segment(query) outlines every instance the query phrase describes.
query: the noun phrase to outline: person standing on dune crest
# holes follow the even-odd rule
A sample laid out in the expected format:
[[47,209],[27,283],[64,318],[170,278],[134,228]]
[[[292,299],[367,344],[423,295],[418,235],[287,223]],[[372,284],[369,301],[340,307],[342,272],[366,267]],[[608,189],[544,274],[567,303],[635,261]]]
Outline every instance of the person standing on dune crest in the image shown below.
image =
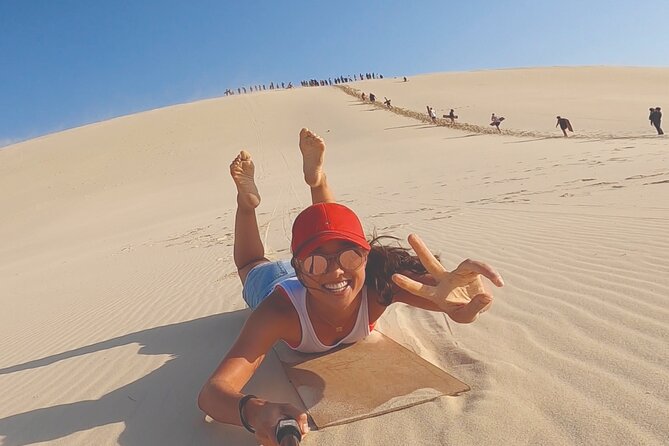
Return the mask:
[[660,107],[656,107],[654,108],[650,108],[650,113],[649,118],[651,125],[655,127],[659,136],[664,134],[662,129],[661,128],[661,120],[662,116],[661,109]]
[[500,125],[505,119],[504,117],[499,117],[494,113],[492,113],[491,117],[491,121],[490,125],[496,127],[497,131],[501,133],[501,131],[499,127]]
[[560,116],[557,116],[557,120],[556,127],[560,126],[561,130],[563,131],[564,137],[568,137],[567,132],[568,129],[571,132],[573,132],[573,129],[569,120]]

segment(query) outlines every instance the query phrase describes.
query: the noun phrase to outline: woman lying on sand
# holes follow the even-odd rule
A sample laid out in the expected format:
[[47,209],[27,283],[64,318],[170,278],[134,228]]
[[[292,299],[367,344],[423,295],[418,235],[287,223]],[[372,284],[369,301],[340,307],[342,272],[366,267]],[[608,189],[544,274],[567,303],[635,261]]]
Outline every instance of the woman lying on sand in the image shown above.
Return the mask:
[[325,146],[323,139],[306,129],[301,129],[299,146],[302,153],[304,177],[311,190],[313,204],[298,215],[292,227],[292,260],[272,262],[265,257],[254,209],[260,204],[260,196],[254,180],[254,165],[248,152],[243,151],[231,162],[230,171],[238,190],[235,226],[234,258],[243,286],[243,298],[253,310],[235,343],[201,390],[198,401],[199,407],[214,419],[220,422],[245,426],[265,446],[276,445],[274,434],[278,421],[287,417],[297,420],[304,435],[308,430],[306,413],[291,405],[272,402],[250,395],[240,393],[272,346],[281,340],[300,352],[325,352],[341,344],[353,343],[367,336],[377,321],[390,304],[400,302],[419,308],[447,313],[455,322],[470,323],[492,304],[492,295],[484,289],[481,274],[499,287],[504,284],[498,273],[487,264],[467,259],[449,273],[430,252],[418,236],[411,234],[408,241],[418,256],[411,255],[408,249],[380,245],[378,237],[369,243],[365,238],[360,221],[352,210],[335,202],[323,169]]

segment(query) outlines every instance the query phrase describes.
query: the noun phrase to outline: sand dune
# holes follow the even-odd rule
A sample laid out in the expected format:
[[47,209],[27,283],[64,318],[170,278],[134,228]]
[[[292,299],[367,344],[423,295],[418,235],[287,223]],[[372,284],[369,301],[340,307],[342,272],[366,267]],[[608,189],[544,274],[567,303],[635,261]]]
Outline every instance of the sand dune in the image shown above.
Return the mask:
[[656,134],[648,123],[648,108],[666,104],[669,99],[669,91],[666,87],[667,69],[662,68],[604,67],[559,67],[553,68],[515,69],[475,72],[430,74],[413,77],[406,83],[397,78],[378,81],[360,81],[349,86],[362,91],[374,92],[378,98],[389,97],[392,103],[426,116],[426,105],[432,106],[440,117],[453,108],[459,116],[459,122],[490,132],[490,116],[493,112],[506,118],[501,127],[509,134],[520,136],[563,136],[555,127],[557,115],[569,117],[577,132],[572,136],[615,138]]
[[[338,198],[357,210],[368,232],[401,236],[418,232],[450,268],[466,257],[484,259],[499,268],[507,283],[490,311],[472,325],[447,324],[443,315],[397,306],[384,316],[379,329],[472,386],[470,393],[310,434],[304,445],[376,444],[661,445],[669,435],[669,309],[669,252],[668,229],[669,142],[655,135],[647,120],[647,107],[669,105],[668,69],[595,67],[509,70],[439,74],[353,83],[348,87],[391,98],[394,105],[418,115],[407,117],[365,104],[337,88],[312,88],[254,93],[176,106],[111,120],[20,143],[0,150],[0,307],[0,395],[0,438],[3,445],[49,444],[84,445],[253,445],[255,440],[240,428],[205,423],[195,403],[198,389],[230,346],[246,315],[231,254],[235,192],[226,167],[242,147],[253,153],[262,202],[257,212],[270,257],[288,257],[291,220],[310,200],[302,179],[297,133],[304,125],[324,136],[328,144],[327,169]],[[290,400],[295,397],[270,357],[249,386],[266,397]],[[453,106],[469,129],[436,126],[418,119],[428,103],[441,115]],[[580,137],[564,139],[554,127],[556,113],[570,117]],[[506,116],[502,136],[484,133],[490,112]]]

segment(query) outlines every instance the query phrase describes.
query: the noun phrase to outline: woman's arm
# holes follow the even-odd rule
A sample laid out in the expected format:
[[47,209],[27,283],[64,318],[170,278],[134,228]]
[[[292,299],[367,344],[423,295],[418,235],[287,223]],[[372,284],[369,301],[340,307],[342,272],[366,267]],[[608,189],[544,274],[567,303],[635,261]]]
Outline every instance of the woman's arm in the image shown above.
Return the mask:
[[241,425],[238,410],[239,399],[244,396],[240,391],[250,379],[263,360],[266,353],[278,339],[276,325],[272,323],[270,307],[262,305],[250,315],[236,341],[203,387],[198,398],[198,406],[212,418],[223,423]]
[[[241,391],[260,365],[269,349],[283,337],[292,319],[282,311],[282,306],[274,303],[280,300],[271,295],[250,315],[236,341],[214,372],[204,385],[198,397],[198,407],[215,420],[226,424],[242,425],[239,412],[239,402],[244,395]],[[303,435],[308,431],[306,414],[293,406],[286,404],[273,403],[260,398],[252,398],[245,404],[243,412],[245,420],[256,430],[256,438],[263,444],[268,446],[276,444],[273,436],[276,425],[280,419],[288,417],[296,419],[302,427]]]

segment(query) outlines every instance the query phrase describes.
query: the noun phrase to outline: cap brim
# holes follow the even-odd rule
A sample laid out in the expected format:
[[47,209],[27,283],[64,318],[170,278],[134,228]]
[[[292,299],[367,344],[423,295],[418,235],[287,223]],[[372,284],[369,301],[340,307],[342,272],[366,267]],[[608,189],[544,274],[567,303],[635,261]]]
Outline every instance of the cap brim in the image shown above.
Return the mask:
[[301,257],[309,254],[321,245],[329,241],[336,240],[340,240],[353,243],[368,251],[372,249],[366,239],[354,234],[343,234],[339,232],[322,232],[315,237],[304,244],[296,250],[293,254],[296,257]]

